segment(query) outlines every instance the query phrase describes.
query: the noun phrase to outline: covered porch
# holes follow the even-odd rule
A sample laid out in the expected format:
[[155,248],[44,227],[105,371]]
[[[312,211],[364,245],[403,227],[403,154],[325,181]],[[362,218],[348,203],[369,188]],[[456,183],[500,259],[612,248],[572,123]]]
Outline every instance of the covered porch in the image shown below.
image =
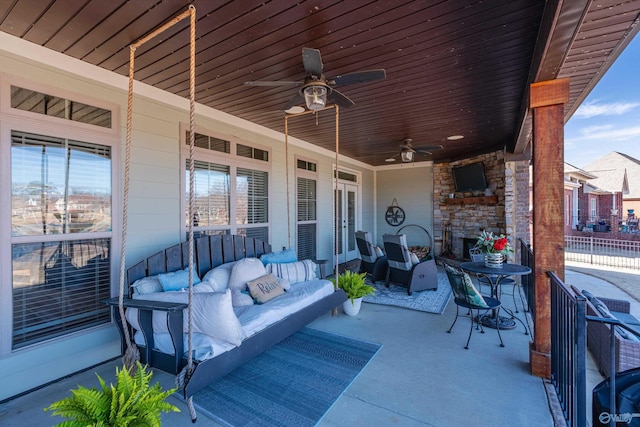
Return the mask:
[[[375,390],[374,380],[386,376],[393,360],[404,360],[393,369],[422,369],[423,383],[411,375],[397,378],[398,394],[372,397],[355,393],[376,407],[393,402],[404,420],[427,420],[419,392],[398,400],[404,385],[422,391],[446,384],[456,386],[441,390],[454,397],[438,419],[457,415],[459,390],[471,390],[463,400],[472,410],[506,414],[502,409],[523,411],[517,421],[530,422],[521,398],[503,400],[526,384],[535,399],[535,412],[545,412],[543,379],[551,376],[548,271],[564,272],[562,196],[563,125],[638,30],[638,2],[473,1],[429,2],[267,2],[247,3],[89,1],[86,8],[73,9],[58,1],[38,3],[20,0],[6,3],[0,10],[2,157],[0,228],[1,302],[0,373],[14,388],[0,399],[37,387],[36,377],[43,384],[117,355],[117,335],[109,321],[48,341],[15,344],[12,328],[16,249],[38,239],[15,231],[37,201],[28,200],[16,209],[10,159],[12,141],[32,135],[90,141],[112,149],[110,222],[99,231],[110,242],[110,275],[105,289],[115,295],[121,226],[128,46],[192,3],[198,8],[197,134],[210,145],[200,147],[208,173],[219,173],[221,163],[231,180],[259,176],[269,192],[261,194],[261,211],[250,218],[233,214],[249,209],[236,186],[233,206],[221,214],[213,208],[197,220],[202,232],[263,233],[276,248],[312,242],[310,256],[330,260],[328,269],[345,260],[333,254],[338,242],[348,244],[352,235],[334,236],[338,192],[352,191],[356,215],[340,217],[349,227],[371,231],[379,242],[384,233],[397,231],[397,226],[384,221],[387,208],[396,199],[408,214],[406,220],[430,231],[435,255],[447,251],[457,258],[465,256],[463,242],[482,228],[508,235],[511,240],[530,239],[535,247],[535,341],[512,330],[505,338],[507,349],[494,348],[491,331],[473,342],[473,352],[458,351],[458,335],[443,334],[451,320],[452,308],[420,329],[425,343],[409,335],[396,342],[396,330],[410,333],[405,324],[425,324],[418,314],[383,308],[365,310],[354,336],[381,341],[390,351],[358,379]],[[126,261],[129,266],[151,253],[184,240],[186,227],[195,217],[186,217],[185,192],[187,110],[187,24],[175,27],[164,40],[140,50],[135,88],[131,233]],[[340,115],[322,111],[292,125],[290,145],[284,146],[283,108],[300,92],[244,82],[269,81],[299,87],[307,75],[299,52],[306,46],[321,50],[329,79],[361,70],[386,69],[386,80],[358,83],[340,90],[357,105],[340,107]],[[12,103],[14,88],[34,92],[43,98],[85,103],[114,113],[109,127],[96,131],[85,122],[71,128],[58,118]],[[456,189],[451,172],[454,167],[483,162],[491,196],[481,189]],[[319,328],[348,330],[355,326],[324,317],[313,324]],[[477,384],[506,379],[506,392],[482,393]],[[467,377],[450,354],[463,354],[474,369]],[[297,197],[296,189],[314,182],[313,199]],[[347,412],[351,402],[339,401],[333,409]],[[504,371],[493,371],[495,359],[502,357]],[[45,230],[41,239],[50,242],[57,238]],[[415,342],[415,348],[405,356],[402,347]],[[344,246],[343,258],[358,256]],[[311,216],[302,206],[318,206]],[[58,359],[47,360],[52,347]],[[80,237],[94,238],[91,229]]]

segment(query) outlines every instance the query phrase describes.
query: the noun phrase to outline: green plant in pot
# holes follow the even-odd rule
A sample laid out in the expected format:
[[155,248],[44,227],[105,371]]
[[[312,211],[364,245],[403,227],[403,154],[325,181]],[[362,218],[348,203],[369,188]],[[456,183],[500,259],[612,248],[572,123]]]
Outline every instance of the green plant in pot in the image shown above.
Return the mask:
[[365,280],[366,273],[353,273],[348,270],[340,275],[338,277],[337,286],[335,279],[331,279],[331,280],[337,288],[343,289],[349,299],[350,300],[344,302],[343,306],[344,310],[347,315],[354,316],[358,314],[361,306],[362,298],[367,295],[371,295],[375,293],[375,288],[367,284]]
[[52,415],[65,417],[66,421],[56,425],[65,427],[96,426],[116,426],[120,427],[135,426],[161,426],[160,412],[180,412],[178,408],[164,400],[177,390],[175,389],[163,391],[159,383],[150,386],[152,374],[146,367],[137,362],[137,369],[133,375],[125,368],[120,369],[116,368],[116,385],[110,384],[108,387],[103,379],[97,374],[101,389],[80,386],[72,391],[72,396],[55,402],[44,410],[53,411]]

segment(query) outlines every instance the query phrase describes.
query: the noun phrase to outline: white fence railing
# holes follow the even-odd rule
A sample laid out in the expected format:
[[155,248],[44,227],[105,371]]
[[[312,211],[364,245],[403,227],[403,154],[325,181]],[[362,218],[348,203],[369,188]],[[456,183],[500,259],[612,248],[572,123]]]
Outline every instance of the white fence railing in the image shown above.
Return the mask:
[[581,262],[598,265],[634,269],[640,270],[640,241],[620,240],[598,238],[591,236],[584,237],[578,236],[565,236],[565,260]]

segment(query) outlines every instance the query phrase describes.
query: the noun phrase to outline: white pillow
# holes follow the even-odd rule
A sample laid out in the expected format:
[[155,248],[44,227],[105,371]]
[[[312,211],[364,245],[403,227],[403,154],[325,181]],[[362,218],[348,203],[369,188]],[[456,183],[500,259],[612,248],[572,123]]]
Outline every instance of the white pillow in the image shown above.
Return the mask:
[[202,280],[204,282],[210,282],[214,288],[216,292],[223,292],[227,289],[229,280],[230,279],[231,271],[236,263],[236,261],[232,262],[226,263],[212,269],[206,273]]
[[247,282],[251,281],[267,274],[263,263],[257,258],[244,258],[244,259],[237,261],[233,267],[227,287],[233,291],[235,290],[242,291],[247,289]]
[[[213,293],[211,292],[194,293],[192,298],[193,332],[199,332],[232,344],[236,346],[241,345],[243,334],[241,324],[233,310],[231,291]],[[175,302],[188,304],[188,292],[173,291],[147,294],[137,298],[146,300]],[[167,327],[166,313],[154,311],[152,320],[155,333],[168,332]],[[183,332],[188,333],[189,328],[187,311],[185,308],[183,319]]]
[[282,278],[286,280],[291,284],[312,280],[317,278],[316,271],[316,264],[309,260],[295,262],[282,264],[267,264],[267,272],[272,273],[274,276]]
[[416,254],[412,252],[411,254],[410,252],[410,259],[412,264],[415,265],[419,263],[420,263],[420,261]]
[[285,279],[280,277],[275,277],[279,286],[280,286],[286,291],[288,291],[290,289],[291,285],[288,280]]
[[[207,292],[211,293],[213,292],[217,292],[217,291],[214,287],[211,282],[200,282],[200,283],[193,286],[193,293],[203,293]],[[188,292],[188,287],[182,289],[181,292]]]
[[233,307],[237,307],[250,306],[254,304],[253,298],[248,294],[235,290],[231,293],[232,299],[232,303]]
[[374,250],[377,257],[381,257],[384,256],[384,253],[382,249],[378,246],[374,246]]

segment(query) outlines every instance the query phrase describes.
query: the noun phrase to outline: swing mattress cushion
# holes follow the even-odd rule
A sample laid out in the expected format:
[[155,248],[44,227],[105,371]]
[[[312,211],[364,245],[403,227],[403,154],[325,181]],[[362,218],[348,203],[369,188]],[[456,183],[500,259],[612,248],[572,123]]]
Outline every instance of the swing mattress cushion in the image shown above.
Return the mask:
[[[194,329],[192,335],[192,341],[195,359],[201,361],[214,357],[242,344],[237,340],[238,324],[241,331],[241,341],[261,332],[270,326],[330,295],[334,292],[334,286],[330,281],[322,279],[315,279],[292,284],[289,290],[283,294],[262,304],[254,304],[247,306],[233,306],[231,302],[231,289],[224,292],[209,292],[210,288],[204,282],[194,287],[194,292],[199,286],[203,290],[202,294],[216,295],[216,297],[199,297],[200,292],[194,294],[194,301],[197,299],[203,302],[210,299],[219,303],[201,310],[194,307]],[[153,312],[154,347],[165,354],[174,354],[171,339],[166,327],[166,314]],[[139,296],[140,299],[152,299],[158,301],[188,302],[188,293],[183,291],[161,292]],[[137,318],[137,309],[128,308],[126,315],[127,319],[136,332],[133,338],[138,345],[146,345]],[[184,352],[188,351],[187,335],[188,331],[187,314],[185,309],[185,320],[183,325],[184,339]],[[201,326],[196,328],[196,323]],[[215,325],[211,328],[205,327]]]

